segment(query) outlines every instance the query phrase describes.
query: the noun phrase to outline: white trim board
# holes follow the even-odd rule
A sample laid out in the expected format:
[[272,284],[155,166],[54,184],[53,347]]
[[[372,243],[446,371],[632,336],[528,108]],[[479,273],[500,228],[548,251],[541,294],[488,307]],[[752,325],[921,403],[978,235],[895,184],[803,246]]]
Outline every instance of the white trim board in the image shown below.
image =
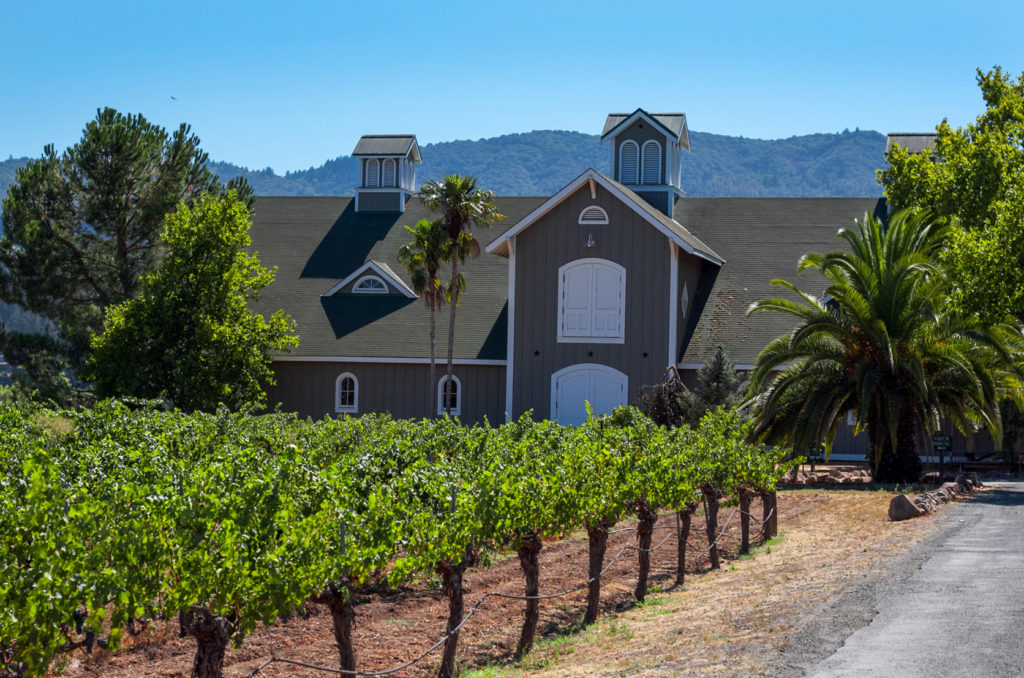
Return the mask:
[[[684,370],[697,370],[705,367],[705,363],[677,363],[676,368]],[[748,371],[754,369],[754,364],[734,364],[734,369],[739,370]]]
[[671,241],[687,252],[718,265],[723,265],[723,261],[698,250],[670,230],[655,217],[618,189],[602,174],[592,168],[588,169],[487,246],[485,252],[507,256],[507,244],[510,239],[517,235],[556,207],[589,180],[595,181],[635,212]]
[[674,113],[669,115],[681,115],[683,118],[683,124],[680,133],[677,135],[654,117],[655,114],[648,113],[640,107],[637,110],[630,114],[622,121],[601,136],[601,142],[610,137],[615,138],[618,134],[620,129],[624,129],[631,125],[640,116],[669,139],[674,139],[676,144],[680,145],[688,151],[690,150],[689,145],[688,128],[685,113]]
[[[430,358],[367,357],[363,356],[350,357],[280,355],[282,356],[271,356],[271,362],[310,362],[333,363],[368,363],[391,364],[430,364]],[[507,361],[498,359],[463,359],[455,358],[452,363],[456,365],[505,366]],[[447,359],[439,358],[435,361],[437,365],[447,365]]]
[[410,287],[395,274],[387,265],[372,260],[365,263],[327,292],[321,295],[323,297],[331,296],[361,275],[367,270],[371,270],[383,278],[391,282],[404,296],[414,299],[418,297]]

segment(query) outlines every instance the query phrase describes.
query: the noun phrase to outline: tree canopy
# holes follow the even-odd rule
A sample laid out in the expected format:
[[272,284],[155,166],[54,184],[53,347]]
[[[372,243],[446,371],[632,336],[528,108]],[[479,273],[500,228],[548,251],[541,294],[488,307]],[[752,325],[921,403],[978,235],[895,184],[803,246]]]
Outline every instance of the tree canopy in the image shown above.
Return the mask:
[[942,258],[951,271],[951,293],[953,301],[961,310],[983,314],[988,320],[1001,320],[1007,313],[1024,320],[1024,74],[1014,79],[997,67],[989,72],[977,71],[977,79],[986,107],[973,124],[953,129],[945,119],[936,128],[937,137],[931,152],[911,153],[899,146],[892,148],[887,156],[889,167],[877,172],[888,200],[897,207],[930,212],[937,217],[949,219],[954,227]]
[[160,267],[142,280],[139,296],[108,308],[103,334],[94,337],[85,373],[102,396],[166,397],[181,409],[213,411],[221,402],[231,407],[264,404],[263,384],[274,382],[267,352],[297,345],[294,323],[280,310],[268,318],[247,309],[247,302],[273,281],[274,270],[261,266],[257,254],[244,251],[251,243],[249,213],[244,203],[232,193],[225,197],[204,195],[191,205],[183,205],[167,216],[161,242],[167,251]]
[[[243,178],[224,186],[206,166],[207,154],[200,150],[200,141],[185,123],[171,134],[139,115],[124,114],[107,107],[85,126],[81,140],[60,154],[49,144],[41,157],[19,169],[2,205],[3,234],[0,238],[0,299],[54,322],[65,358],[72,367],[79,367],[86,357],[90,336],[103,328],[104,309],[136,296],[142,276],[151,271],[159,258],[158,237],[165,215],[207,193],[222,195],[232,189],[243,203],[252,200],[252,191]],[[5,336],[0,343],[0,351],[14,353],[17,336]]]
[[1002,429],[999,400],[1011,396],[1020,399],[1020,367],[1024,346],[1019,327],[1008,324],[985,324],[974,314],[962,313],[948,302],[946,273],[935,258],[945,245],[949,228],[922,215],[903,211],[892,215],[886,225],[868,214],[856,230],[843,228],[839,233],[850,249],[805,255],[798,270],[817,270],[828,281],[822,298],[806,293],[785,280],[772,281],[797,297],[760,300],[749,312],[780,312],[794,317],[798,324],[792,332],[773,341],[760,353],[750,377],[750,400],[756,435],[769,443],[786,444],[799,454],[822,443],[829,448],[844,414],[853,413],[857,432],[867,429],[869,456],[876,480],[887,482],[917,482],[921,468],[918,445],[921,431],[934,432],[940,417],[951,421],[967,435],[983,424],[998,442]]

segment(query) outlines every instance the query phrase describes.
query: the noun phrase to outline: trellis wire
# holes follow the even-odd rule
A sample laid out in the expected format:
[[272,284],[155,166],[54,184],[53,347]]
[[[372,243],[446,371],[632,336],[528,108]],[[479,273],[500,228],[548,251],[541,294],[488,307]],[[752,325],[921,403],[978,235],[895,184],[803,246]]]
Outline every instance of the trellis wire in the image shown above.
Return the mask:
[[[487,592],[474,604],[456,627],[449,633],[442,637],[421,654],[405,663],[393,668],[372,672],[325,667],[287,658],[273,657],[263,662],[248,674],[247,678],[253,678],[268,665],[279,662],[322,671],[339,675],[364,676],[369,677],[390,675],[414,665],[428,656],[453,635],[459,632],[463,625],[474,615],[477,610],[487,599],[492,597],[516,600],[546,600],[565,596],[580,590],[605,574],[626,550],[653,552],[674,536],[678,536],[677,531],[668,535],[656,545],[647,550],[627,544],[622,546],[616,554],[601,571],[597,576],[588,578],[583,583],[572,588],[558,593],[532,596]],[[707,549],[696,548],[701,551],[710,551],[724,535],[738,508],[736,505],[733,509],[715,540]],[[635,530],[635,528],[622,528],[616,531]]]

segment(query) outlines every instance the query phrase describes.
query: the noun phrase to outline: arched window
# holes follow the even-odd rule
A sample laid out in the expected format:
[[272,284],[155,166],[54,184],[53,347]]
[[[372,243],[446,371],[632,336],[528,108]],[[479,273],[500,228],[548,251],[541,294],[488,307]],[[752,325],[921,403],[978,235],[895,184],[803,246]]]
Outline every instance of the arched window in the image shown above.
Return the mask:
[[382,167],[382,187],[395,187],[396,169],[396,164],[394,159],[384,159]]
[[452,375],[450,383],[445,374],[439,381],[437,386],[438,392],[438,407],[437,414],[444,415],[450,406],[450,414],[458,416],[461,412],[461,397],[462,395],[461,382],[458,377]]
[[559,270],[559,285],[558,296],[559,318],[557,341],[563,343],[624,343],[625,297],[625,268],[611,261],[597,258],[587,258],[574,261],[564,265]]
[[650,140],[644,143],[642,153],[642,162],[643,174],[641,184],[656,185],[661,183],[661,145],[656,141]]
[[619,170],[619,181],[624,184],[638,184],[638,173],[639,149],[637,143],[631,140],[627,140],[620,145]]
[[335,387],[335,411],[341,413],[354,413],[358,411],[358,382],[355,376],[351,373],[342,373],[337,379]]
[[600,225],[609,223],[608,216],[604,209],[598,206],[590,206],[583,209],[579,216],[578,223],[582,225]]
[[357,293],[378,294],[387,294],[389,290],[387,286],[382,279],[376,276],[368,275],[357,280],[353,287],[353,292]]
[[371,188],[375,188],[379,186],[379,161],[376,159],[368,159],[366,162],[366,169],[365,186]]

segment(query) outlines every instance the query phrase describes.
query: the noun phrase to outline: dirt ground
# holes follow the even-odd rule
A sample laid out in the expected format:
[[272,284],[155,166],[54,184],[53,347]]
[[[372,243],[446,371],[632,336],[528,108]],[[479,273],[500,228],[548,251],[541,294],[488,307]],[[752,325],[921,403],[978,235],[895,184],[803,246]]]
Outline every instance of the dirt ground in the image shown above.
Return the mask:
[[[766,657],[776,656],[802,610],[819,598],[838,593],[844,582],[871,575],[880,563],[926,533],[934,520],[889,523],[885,515],[891,493],[858,491],[836,492],[796,491],[779,494],[781,542],[751,559],[735,560],[740,517],[736,511],[721,542],[726,558],[721,572],[709,573],[702,519],[695,519],[687,570],[693,573],[683,591],[669,591],[675,575],[675,537],[670,537],[652,555],[651,595],[645,605],[637,606],[632,596],[636,575],[636,552],[627,549],[603,577],[603,621],[581,632],[578,625],[585,603],[585,589],[562,598],[542,602],[537,647],[521,665],[510,664],[522,617],[522,601],[489,598],[462,629],[457,662],[464,671],[486,666],[480,675],[593,675],[597,674],[696,675],[755,675],[767,671]],[[448,608],[436,580],[428,580],[393,593],[357,595],[354,640],[359,670],[376,671],[396,666],[423,652],[443,634]],[[115,655],[101,650],[88,657],[80,649],[63,659],[58,674],[70,677],[189,676],[195,641],[176,638],[176,624],[162,623],[129,640]],[[283,621],[246,637],[243,647],[227,652],[224,675],[242,678],[273,655],[336,668],[338,664],[330,618],[320,606],[312,605],[308,616]],[[547,543],[541,553],[541,595],[575,587],[586,579],[587,543],[583,534]],[[471,569],[465,577],[467,609],[487,591],[522,594],[523,580],[515,554],[496,555],[490,567]],[[327,676],[332,674],[275,663],[260,672],[260,676]],[[439,649],[416,665],[392,675],[417,677],[433,675],[441,654]],[[635,540],[635,531],[615,532],[609,540],[608,559]],[[660,544],[673,530],[657,529],[653,544]],[[666,512],[657,527],[675,526],[673,515]],[[724,507],[719,518],[724,522],[733,509]],[[761,515],[757,501],[751,513]]]

